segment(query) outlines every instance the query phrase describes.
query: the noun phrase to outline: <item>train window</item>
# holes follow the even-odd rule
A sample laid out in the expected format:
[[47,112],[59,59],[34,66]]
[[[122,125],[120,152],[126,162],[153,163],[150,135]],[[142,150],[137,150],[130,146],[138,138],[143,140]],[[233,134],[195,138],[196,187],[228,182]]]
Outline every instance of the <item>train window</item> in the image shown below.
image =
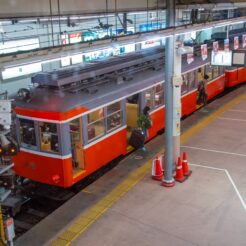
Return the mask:
[[201,66],[198,70],[198,82],[203,80],[204,76],[204,65],[202,68]]
[[43,151],[59,153],[59,147],[57,129],[57,125],[53,123],[47,123],[43,122],[39,124],[40,135],[41,145],[41,150]]
[[209,65],[206,65],[206,73],[209,77],[208,81],[209,80],[212,80],[213,78],[213,67]]
[[219,75],[221,75],[225,73],[225,68],[221,66],[222,67],[218,67],[219,69]]
[[217,66],[213,66],[213,79],[219,77],[219,67]]
[[134,104],[138,104],[139,100],[139,94],[135,94],[127,98],[127,103]]
[[80,118],[79,118],[77,119],[76,119],[72,121],[71,121],[69,125],[71,138],[72,144],[74,144],[78,142],[80,142]]
[[97,138],[104,135],[105,133],[104,110],[104,108],[102,108],[88,114],[87,116],[88,122],[88,141],[90,142],[96,138]]
[[153,102],[154,94],[154,88],[149,88],[151,89],[146,90],[144,96],[144,98],[145,102],[144,102],[146,106],[149,106],[151,110],[152,110],[154,106]]
[[189,72],[187,75],[188,82],[189,86],[189,90],[192,90],[196,88],[198,86],[196,84],[195,71],[191,71],[193,72]]
[[163,84],[160,84],[156,86],[155,89],[155,96],[154,100],[155,106],[154,104],[155,108],[162,106],[163,104],[164,106],[164,89]]
[[183,95],[187,93],[188,91],[188,72],[187,74],[183,74],[182,77],[183,82],[181,88],[181,94]]
[[122,125],[122,117],[121,102],[117,102],[113,104],[112,104],[107,107],[107,132],[119,127]]
[[20,136],[21,146],[30,148],[35,149],[37,149],[37,147],[35,131],[34,121],[25,119],[19,119],[20,127]]

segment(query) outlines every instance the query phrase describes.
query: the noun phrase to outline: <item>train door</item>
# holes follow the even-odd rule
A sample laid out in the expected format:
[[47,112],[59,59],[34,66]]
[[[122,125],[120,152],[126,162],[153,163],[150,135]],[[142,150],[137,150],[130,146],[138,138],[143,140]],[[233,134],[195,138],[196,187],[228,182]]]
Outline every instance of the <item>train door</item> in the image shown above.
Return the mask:
[[82,132],[81,125],[82,121],[81,118],[79,118],[74,120],[69,123],[70,134],[71,142],[72,162],[73,168],[73,175],[75,175],[84,170],[84,161],[83,150],[82,145],[83,147],[82,138]]
[[[133,129],[138,127],[137,124],[137,120],[139,115],[140,101],[140,95],[139,93],[131,96],[126,99],[126,115],[127,133],[127,143],[128,143],[131,133]],[[130,148],[128,145],[128,149],[130,150]]]

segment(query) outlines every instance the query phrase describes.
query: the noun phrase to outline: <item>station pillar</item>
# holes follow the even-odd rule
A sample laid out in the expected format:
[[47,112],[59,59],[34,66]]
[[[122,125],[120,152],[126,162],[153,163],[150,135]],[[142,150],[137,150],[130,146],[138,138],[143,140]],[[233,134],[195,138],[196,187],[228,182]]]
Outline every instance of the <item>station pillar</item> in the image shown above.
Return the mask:
[[[174,52],[174,35],[170,35],[172,36],[167,37],[166,41],[165,50],[165,85],[164,89],[165,97],[165,167],[164,176],[161,184],[165,187],[173,187],[175,183],[173,176],[173,164],[174,166],[173,157],[173,86]],[[166,16],[167,23],[167,27],[175,26],[175,1],[171,0],[166,0],[166,8],[167,18]]]

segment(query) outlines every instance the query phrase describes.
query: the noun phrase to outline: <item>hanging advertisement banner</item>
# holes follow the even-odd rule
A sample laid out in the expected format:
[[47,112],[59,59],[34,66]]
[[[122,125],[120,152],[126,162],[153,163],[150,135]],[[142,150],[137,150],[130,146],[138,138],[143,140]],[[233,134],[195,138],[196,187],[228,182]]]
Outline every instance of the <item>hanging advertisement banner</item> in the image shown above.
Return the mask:
[[77,43],[82,41],[82,33],[80,32],[76,33],[73,33],[69,34],[69,38],[71,45],[73,43]]
[[229,52],[229,39],[225,39],[224,42],[224,50],[225,52]]
[[240,37],[236,36],[234,38],[234,50],[237,50],[239,47],[239,38]]
[[206,60],[208,56],[207,49],[207,44],[203,44],[202,46],[201,44],[201,54],[202,60]]
[[218,52],[219,50],[219,45],[218,41],[214,41],[216,42],[213,42],[213,50],[214,52]]
[[187,53],[187,63],[190,64],[194,61],[194,57],[193,53]]
[[242,47],[245,48],[246,48],[246,35],[243,35],[242,38]]

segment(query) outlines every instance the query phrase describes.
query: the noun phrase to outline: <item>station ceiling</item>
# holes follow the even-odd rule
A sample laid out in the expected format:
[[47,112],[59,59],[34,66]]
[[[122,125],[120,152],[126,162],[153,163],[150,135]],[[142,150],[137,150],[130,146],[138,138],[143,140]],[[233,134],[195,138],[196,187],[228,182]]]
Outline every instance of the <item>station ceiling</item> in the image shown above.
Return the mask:
[[[0,0],[0,18],[29,17],[39,16],[60,15],[90,14],[104,13],[113,12],[144,11],[154,9],[160,9],[165,8],[166,0],[100,0],[68,0],[48,0],[44,1],[36,0]],[[235,4],[246,3],[246,1],[240,0],[231,1],[225,0],[176,0],[176,4],[180,6],[190,4],[188,5],[206,4],[212,6],[212,7],[217,4],[224,5],[229,7]]]

